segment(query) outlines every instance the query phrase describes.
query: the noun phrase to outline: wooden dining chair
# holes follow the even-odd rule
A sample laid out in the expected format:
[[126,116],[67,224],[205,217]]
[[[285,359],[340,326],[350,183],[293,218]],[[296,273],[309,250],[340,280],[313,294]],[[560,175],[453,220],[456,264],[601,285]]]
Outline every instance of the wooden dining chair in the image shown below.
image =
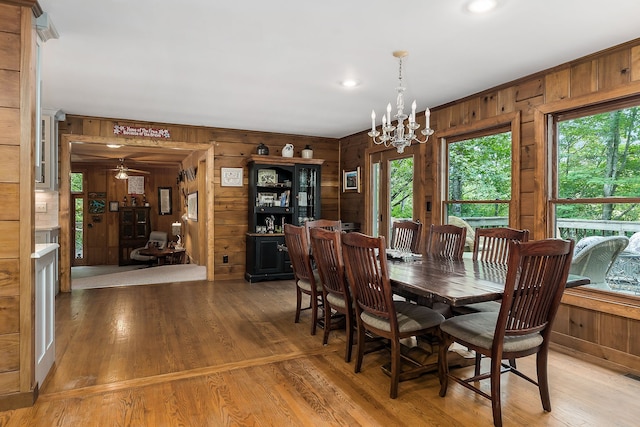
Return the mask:
[[354,372],[360,372],[364,355],[366,331],[389,340],[391,347],[391,377],[390,398],[397,398],[401,369],[400,339],[427,334],[437,334],[437,327],[444,320],[443,316],[432,309],[405,301],[394,301],[388,272],[384,237],[372,237],[355,232],[342,235],[342,248],[349,286],[356,302],[357,338],[357,358]]
[[320,228],[328,230],[337,231],[342,231],[342,224],[340,220],[317,219],[319,220],[309,220],[304,223],[307,235],[307,240],[309,243],[311,242],[310,237],[310,229],[315,228]]
[[447,224],[443,225],[436,225],[432,224],[430,227],[426,251],[428,255],[446,259],[452,259],[457,260],[462,259],[465,244],[466,232],[465,228]]
[[494,228],[476,228],[475,233],[473,255],[473,259],[485,262],[502,264],[506,266],[508,260],[509,250],[509,243],[514,241],[527,242],[529,238],[529,230],[522,230],[505,227],[496,227]]
[[[500,375],[504,372],[512,372],[538,386],[543,408],[547,411],[551,411],[547,374],[547,360],[553,322],[561,300],[569,272],[574,242],[560,239],[548,239],[523,243],[511,242],[504,292],[499,312],[482,312],[453,317],[444,321],[440,326],[443,342],[439,350],[439,360],[440,396],[446,396],[449,378],[492,401],[494,426],[502,426],[500,387]],[[453,342],[457,342],[477,352],[491,358],[490,372],[463,379],[450,374],[447,358],[448,349]],[[502,360],[525,357],[536,353],[537,382],[514,367],[502,363]],[[472,384],[490,378],[490,394]]]
[[414,253],[420,253],[419,243],[420,244],[422,229],[422,224],[418,221],[404,220],[402,221],[395,221],[392,226],[392,236],[390,248],[397,250],[408,251]]
[[323,344],[327,345],[331,327],[325,326],[331,324],[332,310],[345,315],[346,339],[345,361],[350,363],[352,351],[355,319],[353,303],[346,279],[342,253],[341,232],[328,230],[321,228],[310,228],[312,253],[323,285],[324,313],[324,326]]
[[[495,227],[493,228],[476,228],[475,233],[473,255],[473,260],[503,266],[506,270],[508,261],[510,242],[527,242],[529,238],[529,230],[522,230],[505,227]],[[501,304],[497,301],[490,301],[457,307],[452,309],[454,314],[466,314],[476,312],[498,312]],[[482,353],[476,353],[475,368],[475,375],[480,375]],[[516,360],[511,358],[510,363],[512,367],[516,367]]]
[[[319,308],[323,306],[322,291],[322,283],[317,271],[312,269],[306,230],[301,226],[295,226],[291,224],[285,224],[284,228],[285,242],[293,270],[296,287],[296,306],[295,323],[299,323],[301,311],[311,309],[311,335],[315,335],[319,318],[318,316]],[[308,307],[302,309],[302,294],[310,295],[310,302]]]

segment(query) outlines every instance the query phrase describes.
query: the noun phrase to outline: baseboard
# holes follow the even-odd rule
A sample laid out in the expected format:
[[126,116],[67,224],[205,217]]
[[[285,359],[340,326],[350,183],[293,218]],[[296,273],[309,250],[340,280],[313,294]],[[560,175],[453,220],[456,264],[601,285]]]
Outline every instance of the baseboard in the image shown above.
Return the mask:
[[4,411],[28,407],[33,406],[38,397],[39,392],[38,385],[31,391],[27,392],[11,393],[13,394],[0,395],[0,411]]

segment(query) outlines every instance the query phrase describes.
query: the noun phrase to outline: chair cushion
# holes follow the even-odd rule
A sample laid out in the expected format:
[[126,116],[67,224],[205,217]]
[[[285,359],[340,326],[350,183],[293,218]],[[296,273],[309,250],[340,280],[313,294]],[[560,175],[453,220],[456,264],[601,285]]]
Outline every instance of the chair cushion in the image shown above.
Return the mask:
[[332,293],[327,293],[327,301],[331,307],[334,307],[346,309],[346,303],[345,299],[336,294]]
[[[498,315],[498,312],[482,312],[458,316],[448,319],[441,323],[440,328],[443,332],[460,339],[468,343],[484,349],[491,349]],[[505,337],[503,348],[503,352],[510,352],[526,350],[534,348],[543,343],[543,336],[539,333],[534,333],[520,336],[513,336]]]
[[[444,320],[444,316],[430,308],[402,301],[394,301],[394,303],[397,315],[399,332],[402,333],[418,331],[436,326]],[[361,319],[364,323],[378,329],[389,332],[391,331],[390,322],[386,319],[364,312],[362,312]]]
[[[310,281],[303,279],[301,279],[297,281],[297,286],[298,286],[302,289],[308,292],[311,292],[311,285]],[[322,292],[322,285],[319,274],[317,270],[313,270],[313,273],[315,281],[316,287],[316,291],[320,293]]]

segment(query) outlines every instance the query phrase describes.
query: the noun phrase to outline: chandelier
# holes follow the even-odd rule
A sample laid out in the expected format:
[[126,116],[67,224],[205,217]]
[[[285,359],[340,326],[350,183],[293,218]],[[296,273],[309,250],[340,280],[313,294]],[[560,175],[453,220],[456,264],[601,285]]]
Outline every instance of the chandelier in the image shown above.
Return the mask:
[[[375,129],[375,109],[371,113],[372,125],[371,132],[367,133],[372,139],[375,144],[382,144],[386,147],[392,146],[396,148],[398,153],[403,153],[405,148],[411,145],[414,140],[420,143],[426,143],[430,135],[434,134],[434,130],[430,128],[430,112],[428,108],[425,111],[425,129],[421,130],[422,135],[426,136],[424,140],[419,139],[415,132],[420,126],[415,120],[416,104],[416,100],[413,101],[410,116],[404,112],[404,94],[405,88],[402,81],[402,59],[408,55],[408,51],[394,51],[393,56],[399,59],[399,84],[396,89],[397,93],[396,107],[398,112],[393,116],[397,121],[397,125],[394,126],[391,119],[391,103],[387,104],[386,115],[382,114],[382,135]],[[408,124],[403,123],[408,118]]]

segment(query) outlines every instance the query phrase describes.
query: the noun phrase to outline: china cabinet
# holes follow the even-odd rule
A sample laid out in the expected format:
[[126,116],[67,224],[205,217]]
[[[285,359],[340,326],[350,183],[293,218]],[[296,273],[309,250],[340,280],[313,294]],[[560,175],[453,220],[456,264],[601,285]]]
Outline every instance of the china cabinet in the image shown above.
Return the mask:
[[293,273],[287,253],[278,248],[284,244],[283,224],[303,225],[306,221],[320,218],[321,200],[320,188],[322,159],[285,158],[274,156],[253,155],[249,160],[249,207],[248,230],[246,242],[246,266],[245,279],[250,282],[293,278]]

